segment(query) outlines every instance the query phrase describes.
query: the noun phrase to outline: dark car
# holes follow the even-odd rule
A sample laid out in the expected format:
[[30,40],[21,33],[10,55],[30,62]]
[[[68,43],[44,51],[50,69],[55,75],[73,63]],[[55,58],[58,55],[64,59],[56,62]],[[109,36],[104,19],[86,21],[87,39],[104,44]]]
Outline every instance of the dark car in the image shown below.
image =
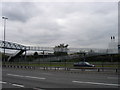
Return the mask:
[[79,63],[74,63],[74,66],[81,67],[95,67],[95,65],[93,65],[87,62],[77,62]]

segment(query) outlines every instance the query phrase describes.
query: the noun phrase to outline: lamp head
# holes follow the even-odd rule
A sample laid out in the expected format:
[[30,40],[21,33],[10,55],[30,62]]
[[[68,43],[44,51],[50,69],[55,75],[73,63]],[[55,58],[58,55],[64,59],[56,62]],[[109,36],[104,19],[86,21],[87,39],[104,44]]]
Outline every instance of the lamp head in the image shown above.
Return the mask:
[[7,19],[9,18],[3,17],[1,18],[3,19]]

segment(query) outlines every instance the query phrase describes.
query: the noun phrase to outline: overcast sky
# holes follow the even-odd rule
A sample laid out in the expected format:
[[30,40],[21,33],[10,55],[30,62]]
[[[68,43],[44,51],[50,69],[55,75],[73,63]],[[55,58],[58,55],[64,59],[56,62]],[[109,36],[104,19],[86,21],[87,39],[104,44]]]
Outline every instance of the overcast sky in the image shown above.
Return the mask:
[[[71,47],[78,48],[84,48],[82,47],[89,48],[108,48],[108,43],[110,42],[110,38],[111,36],[115,36],[117,42],[118,34],[118,3],[116,2],[65,2],[43,2],[45,3],[39,2],[5,2],[7,3],[2,3],[2,16],[4,16],[8,17],[7,23],[6,26],[6,40],[9,41],[16,42],[25,45],[33,45],[47,47],[53,47],[57,45],[62,43],[67,44]],[[1,31],[0,35],[4,36],[3,35],[3,27],[1,27]]]

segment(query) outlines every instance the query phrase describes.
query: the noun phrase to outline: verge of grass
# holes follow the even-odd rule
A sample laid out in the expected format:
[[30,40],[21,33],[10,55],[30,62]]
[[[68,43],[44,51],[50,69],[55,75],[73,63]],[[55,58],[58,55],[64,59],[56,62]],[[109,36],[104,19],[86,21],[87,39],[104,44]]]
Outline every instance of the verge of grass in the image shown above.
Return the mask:
[[[73,63],[69,63],[65,62],[67,63],[63,62],[62,63],[58,62],[48,62],[34,63],[28,63],[24,62],[26,63],[21,62],[23,63],[19,62],[11,63],[8,62],[3,64],[9,65],[22,66],[31,66],[44,67],[66,67],[73,68],[73,66],[74,68]],[[103,64],[99,62],[96,62],[96,65],[94,61],[94,65],[97,67],[107,67],[116,68],[120,67],[120,65],[116,64],[111,64],[113,63],[109,64]]]

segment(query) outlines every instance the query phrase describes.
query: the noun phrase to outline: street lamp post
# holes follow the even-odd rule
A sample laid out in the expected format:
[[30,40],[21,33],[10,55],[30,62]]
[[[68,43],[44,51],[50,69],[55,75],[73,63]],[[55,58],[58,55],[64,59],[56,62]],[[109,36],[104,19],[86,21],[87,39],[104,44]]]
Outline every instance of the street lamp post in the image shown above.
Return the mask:
[[5,38],[6,26],[6,20],[9,18],[3,17],[2,18],[4,21],[4,62],[5,60]]

